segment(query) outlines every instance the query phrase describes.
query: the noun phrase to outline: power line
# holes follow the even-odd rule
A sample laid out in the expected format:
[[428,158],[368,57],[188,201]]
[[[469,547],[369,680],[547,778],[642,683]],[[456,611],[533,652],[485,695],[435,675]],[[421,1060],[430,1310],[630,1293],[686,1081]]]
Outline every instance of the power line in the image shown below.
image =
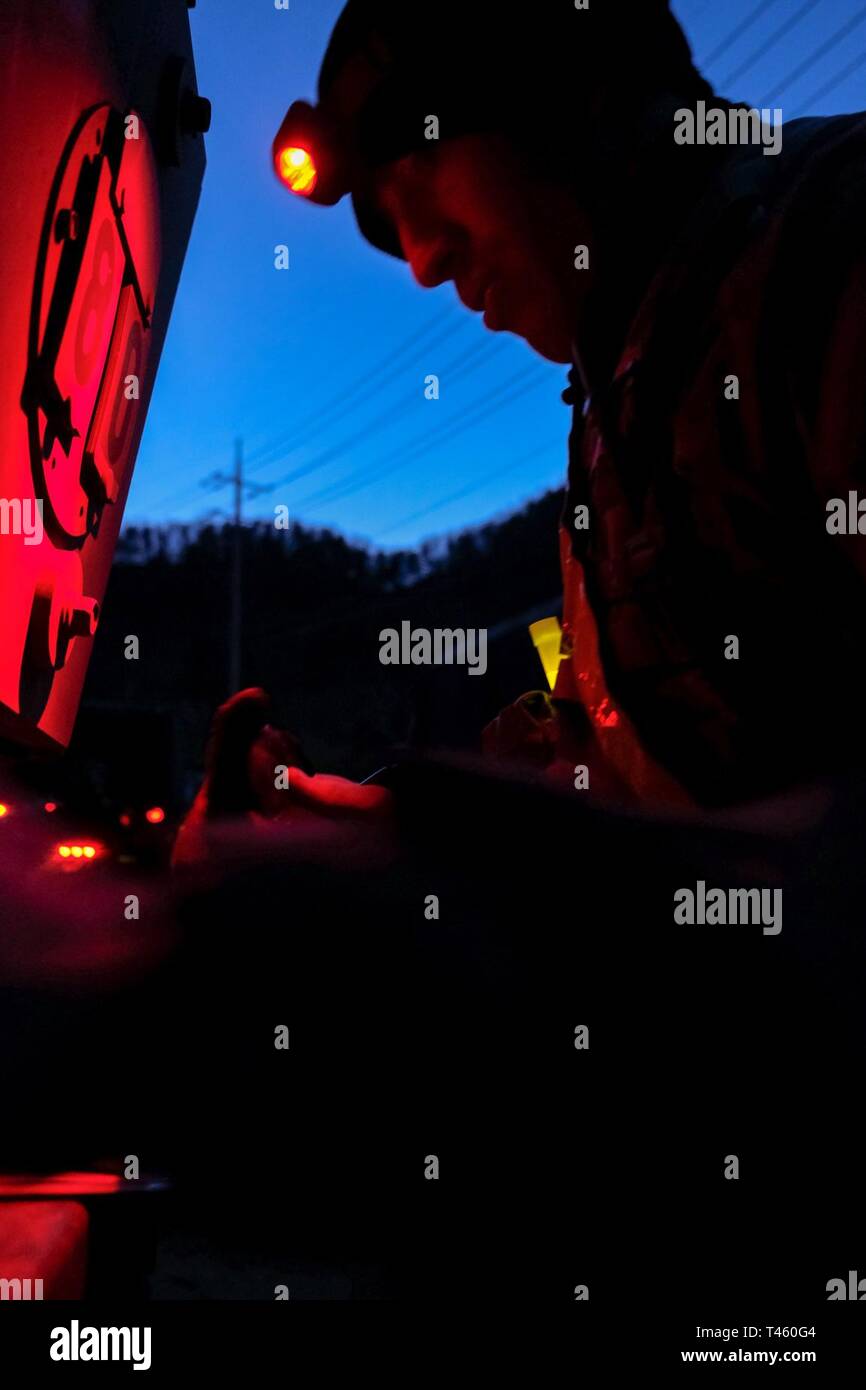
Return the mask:
[[[427,431],[406,446],[402,444],[379,460],[372,468],[365,467],[306,496],[296,506],[325,505],[338,501],[379,481],[401,466],[412,462],[477,425],[496,411],[549,379],[548,367],[536,365],[502,384],[498,389],[465,407],[451,424],[431,436]],[[273,490],[275,486],[291,481],[328,461],[322,456],[309,465],[269,484],[246,484],[260,493]],[[485,363],[505,345],[504,341],[494,345],[480,360],[472,364],[470,371]],[[462,354],[464,359],[484,345],[483,341]],[[220,485],[226,485],[234,480],[219,476]],[[451,368],[461,365],[461,359],[456,359]],[[207,478],[200,485],[207,485],[212,479]],[[364,438],[369,437],[369,429],[362,434]],[[412,403],[417,399],[413,392]],[[394,419],[391,411],[388,419]]]
[[[417,391],[413,391],[399,402],[388,407],[380,414],[351,435],[281,477],[254,484],[258,492],[272,492],[278,486],[284,486],[305,478],[338,459],[357,445],[386,430],[417,404]],[[505,341],[490,344],[481,338],[471,344],[442,370],[447,374],[460,369],[464,380],[479,367],[486,366],[505,346]],[[195,495],[200,487],[209,485],[209,478],[203,478],[198,484],[174,494],[162,504],[170,505]],[[400,367],[400,374],[406,369]]]
[[[263,485],[269,490],[290,484],[318,470],[349,452],[358,444],[368,441],[371,436],[391,427],[395,421],[403,416],[418,403],[417,387],[396,405],[390,406],[372,421],[364,425],[352,435],[327,449],[313,459],[286,474]],[[481,339],[446,367],[445,371],[463,370],[463,380],[479,366],[487,363],[504,347],[502,342],[491,346]],[[474,356],[477,360],[470,362]]]
[[518,394],[513,389],[515,382],[520,383],[534,375],[538,385],[543,378],[537,370],[529,369],[499,386],[499,390],[472,403],[461,411],[450,426],[436,431],[432,437],[426,433],[405,445],[401,444],[371,467],[361,468],[343,479],[301,499],[297,506],[335,502],[380,480],[400,466],[436,449],[443,443],[473,427],[480,418],[485,418],[499,408],[501,398]]
[[860,24],[866,19],[866,6],[862,6],[859,12],[822,44],[808,59],[801,63],[761,101],[760,105],[767,105],[813,67],[823,57],[835,47]]
[[[550,379],[546,369],[531,369],[507,382],[483,402],[478,402],[464,411],[452,427],[439,432],[432,438],[425,436],[418,440],[406,450],[402,447],[387,456],[371,471],[362,470],[354,481],[349,477],[342,486],[335,485],[302,499],[296,506],[329,505],[374,484],[407,463],[412,462],[475,426],[500,408],[499,398],[507,394],[509,403]],[[515,384],[523,382],[519,390],[514,389]]]
[[[427,334],[416,335],[400,347],[391,351],[386,359],[368,372],[347,391],[342,392],[282,436],[257,449],[251,456],[256,468],[265,467],[305,444],[311,432],[314,436],[321,433],[323,426],[328,428],[363,404],[363,400],[356,400],[382,372],[391,367],[390,372],[375,389],[380,391],[404,374],[407,365],[405,360],[417,338]],[[459,319],[449,324],[443,332],[421,347],[413,357],[429,352],[465,327],[465,322]],[[395,360],[402,364],[395,369]],[[446,316],[450,317],[451,309]]]
[[[363,426],[353,434],[282,477],[255,485],[259,491],[271,491],[274,487],[291,483],[309,475],[330,463],[362,441],[388,427],[407,412],[417,402],[417,394],[414,390],[395,406],[390,406],[372,421]],[[464,380],[470,373],[491,360],[505,343],[490,345],[482,338],[474,342],[443,369],[448,373],[462,368]],[[190,488],[186,488],[157,504],[157,508],[175,504],[196,494],[199,486],[208,484],[206,479]],[[400,367],[399,374],[405,374],[405,367]],[[263,463],[279,462],[278,458]],[[255,470],[248,468],[247,473]]]
[[708,67],[720,57],[767,12],[779,0],[767,0],[766,4],[756,6],[750,13],[745,20],[735,27],[721,43],[704,58],[699,61],[697,65],[700,68]]
[[832,79],[815,92],[794,111],[795,116],[806,111],[818,101],[836,89],[850,75],[866,63],[866,49],[858,57],[853,60]]
[[818,4],[820,0],[805,0],[805,2],[795,14],[787,19],[750,57],[723,80],[719,86],[727,88],[749,70],[783,37],[801,22]]
[[198,480],[195,484],[186,487],[164,497],[152,505],[151,509],[156,512],[163,511],[166,507],[176,505],[193,496],[200,496],[202,481]]
[[562,439],[558,438],[540,445],[503,467],[433,503],[403,517],[377,533],[373,539],[377,539],[466,497],[490,483],[510,474],[536,457],[562,445]]
[[[449,306],[446,310],[436,315],[401,344],[390,352],[385,358],[351,386],[347,392],[342,392],[290,432],[288,437],[312,423],[321,428],[323,420],[334,406],[341,406],[358,393],[372,380],[393,365],[395,358],[400,359],[428,334],[453,315],[453,306]],[[199,488],[197,483],[171,492],[152,505],[158,511],[196,494]],[[261,460],[256,466],[266,466],[267,460],[262,461],[262,455],[274,448],[276,441],[271,440],[251,452],[249,458]],[[464,327],[464,320],[456,319],[448,330],[426,346],[431,347]]]

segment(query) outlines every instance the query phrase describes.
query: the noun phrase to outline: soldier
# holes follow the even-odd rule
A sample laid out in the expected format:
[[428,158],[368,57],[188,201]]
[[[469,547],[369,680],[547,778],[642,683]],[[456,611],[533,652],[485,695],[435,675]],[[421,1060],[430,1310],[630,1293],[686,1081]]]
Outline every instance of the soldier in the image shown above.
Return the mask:
[[866,697],[865,549],[859,534],[834,534],[826,515],[862,483],[866,449],[866,125],[862,116],[799,120],[771,129],[765,114],[716,96],[697,70],[667,0],[595,0],[588,6],[536,5],[517,26],[503,7],[446,0],[430,12],[397,0],[350,0],[337,23],[320,73],[318,106],[295,102],[274,144],[277,170],[293,190],[327,205],[350,193],[362,232],[375,246],[407,261],[421,287],[453,281],[461,300],[493,330],[514,332],[545,358],[572,366],[565,401],[574,406],[568,484],[560,537],[564,585],[563,658],[553,696],[568,761],[591,729],[595,755],[637,799],[720,806],[753,798],[863,762],[863,746],[853,739]]

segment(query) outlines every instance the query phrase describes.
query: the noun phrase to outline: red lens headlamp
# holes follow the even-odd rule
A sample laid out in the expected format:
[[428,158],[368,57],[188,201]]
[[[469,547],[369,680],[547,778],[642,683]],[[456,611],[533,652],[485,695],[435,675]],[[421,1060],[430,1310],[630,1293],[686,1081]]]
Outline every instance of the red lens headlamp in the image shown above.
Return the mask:
[[351,195],[357,220],[363,235],[375,246],[392,256],[404,259],[397,232],[369,195],[367,184],[370,166],[359,154],[352,155],[353,149],[331,115],[320,106],[315,108],[305,101],[296,101],[290,108],[273,143],[273,160],[275,171],[282,184],[294,194],[324,206],[333,206],[345,196]]
[[305,101],[296,101],[290,108],[273,143],[273,157],[275,170],[280,181],[292,192],[319,204],[332,206],[350,191],[351,182],[345,159],[340,153],[340,146],[330,120],[320,107],[315,108]]

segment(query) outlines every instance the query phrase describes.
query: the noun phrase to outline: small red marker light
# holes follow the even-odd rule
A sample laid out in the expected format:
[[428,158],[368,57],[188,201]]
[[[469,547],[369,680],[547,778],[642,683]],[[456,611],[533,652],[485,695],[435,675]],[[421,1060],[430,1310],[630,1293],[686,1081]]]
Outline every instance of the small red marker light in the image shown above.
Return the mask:
[[57,853],[60,858],[66,860],[72,859],[79,860],[92,860],[98,857],[100,847],[93,844],[82,845],[78,844],[62,844],[57,847]]
[[309,151],[297,146],[288,146],[281,151],[278,161],[278,169],[281,178],[294,194],[309,195],[314,190],[318,177],[318,173],[314,159]]
[[50,813],[54,813],[57,809],[57,804],[51,801],[44,803],[44,808],[45,812]]
[[131,816],[127,813],[122,813],[119,817],[119,822],[121,826],[126,827],[130,826],[131,822]]
[[152,824],[160,824],[165,818],[165,811],[160,807],[153,807],[146,812],[146,820]]

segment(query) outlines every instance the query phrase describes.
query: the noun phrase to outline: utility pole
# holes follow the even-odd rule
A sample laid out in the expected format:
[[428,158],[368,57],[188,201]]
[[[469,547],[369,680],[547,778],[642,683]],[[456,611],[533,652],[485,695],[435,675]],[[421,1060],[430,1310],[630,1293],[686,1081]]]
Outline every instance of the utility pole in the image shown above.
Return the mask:
[[[240,689],[242,676],[242,578],[243,522],[242,509],[244,497],[253,498],[273,490],[274,484],[260,484],[245,482],[243,474],[244,467],[243,440],[239,438],[235,441],[234,467],[231,473],[216,471],[200,481],[201,485],[213,492],[230,486],[233,492],[228,638],[228,692],[231,696]],[[222,511],[211,514],[226,515]]]
[[242,509],[243,487],[243,441],[238,438],[235,442],[235,456],[232,480],[234,494],[229,633],[229,693],[233,694],[239,690],[241,685],[242,588]]

